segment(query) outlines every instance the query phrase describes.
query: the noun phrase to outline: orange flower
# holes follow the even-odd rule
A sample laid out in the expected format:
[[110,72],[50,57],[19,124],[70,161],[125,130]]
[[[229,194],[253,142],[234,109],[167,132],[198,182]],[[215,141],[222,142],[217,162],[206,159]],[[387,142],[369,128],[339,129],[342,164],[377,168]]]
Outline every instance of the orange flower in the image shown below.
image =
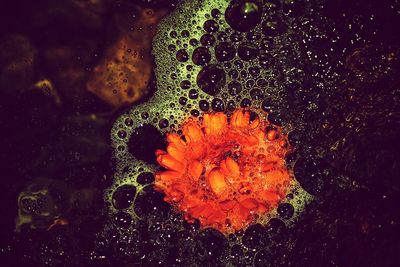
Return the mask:
[[165,194],[165,200],[173,205],[182,212],[189,222],[198,219],[203,227],[213,227],[224,233],[234,232],[247,226],[273,208],[285,197],[290,180],[289,173],[285,166],[284,158],[289,149],[286,140],[279,127],[271,127],[268,121],[261,121],[257,119],[250,121],[250,112],[239,109],[235,111],[229,120],[224,113],[205,114],[202,121],[192,119],[182,125],[183,137],[173,133],[167,134],[167,152],[159,150],[156,153],[158,163],[167,170],[156,173],[155,188]]

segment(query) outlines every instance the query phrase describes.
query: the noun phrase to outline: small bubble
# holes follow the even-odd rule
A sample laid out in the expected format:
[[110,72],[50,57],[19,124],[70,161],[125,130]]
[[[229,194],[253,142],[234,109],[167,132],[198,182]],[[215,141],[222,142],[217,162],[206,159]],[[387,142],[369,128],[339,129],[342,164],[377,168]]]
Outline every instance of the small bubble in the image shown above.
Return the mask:
[[195,110],[191,110],[191,112],[190,112],[192,116],[197,117],[201,114],[200,113],[198,110],[194,109]]
[[199,43],[199,41],[198,40],[193,38],[194,39],[190,39],[189,44],[193,46],[197,46]]
[[159,122],[159,127],[162,128],[160,129],[165,128],[169,126],[169,121],[166,119],[161,119]]
[[186,50],[185,49],[181,49],[176,52],[176,59],[180,62],[186,62],[189,58],[189,56]]
[[193,89],[190,90],[188,95],[190,99],[197,99],[198,95],[198,94],[197,90]]
[[228,61],[232,60],[235,56],[236,52],[235,47],[231,44],[226,42],[222,42],[215,47],[215,55],[217,60],[221,62]]
[[208,101],[204,100],[200,100],[199,102],[199,106],[200,110],[204,111],[205,112],[209,110],[209,105]]
[[214,20],[208,20],[204,23],[203,27],[206,32],[213,33],[217,32],[219,30],[219,26],[218,23]]
[[142,172],[137,176],[136,180],[139,184],[146,185],[154,182],[155,179],[153,173],[149,172]]
[[213,110],[213,111],[220,112],[224,111],[225,109],[224,103],[221,99],[217,98],[214,98],[212,101],[211,106]]
[[241,101],[240,105],[242,108],[246,108],[251,106],[251,100],[247,98],[245,98]]
[[221,14],[221,12],[217,9],[212,9],[211,14],[212,17],[217,19],[220,18]]
[[126,131],[122,130],[120,130],[120,132],[119,130],[117,134],[119,138],[124,139],[127,135]]
[[199,72],[199,73],[197,77],[197,83],[200,88],[206,93],[210,95],[214,95],[218,94],[225,84],[226,80],[226,76],[224,70],[218,66],[216,65],[209,65],[205,67]]
[[214,45],[215,41],[216,41],[214,36],[210,34],[205,34],[200,38],[200,42],[203,46],[208,47],[210,47]]
[[180,87],[183,89],[189,89],[191,86],[191,82],[188,80],[183,80],[182,82],[181,80]]
[[184,37],[189,37],[190,34],[188,30],[184,30],[181,32],[181,36]]
[[198,47],[193,51],[192,60],[194,64],[199,65],[204,65],[208,63],[211,59],[211,55],[209,51],[206,47]]
[[262,5],[258,1],[254,0],[249,0],[247,1],[231,1],[225,13],[225,18],[227,22],[233,29],[238,31],[245,32],[249,31],[255,27],[261,21],[262,9]]
[[177,37],[177,32],[175,31],[171,31],[170,33],[170,37],[175,38]]
[[179,104],[183,105],[182,106],[186,105],[187,101],[187,98],[183,97],[180,97],[179,100]]
[[234,111],[236,109],[236,105],[235,101],[231,100],[229,101],[228,101],[227,105],[227,109],[230,111]]
[[255,44],[251,43],[244,43],[240,45],[238,49],[238,56],[243,60],[248,61],[256,58],[258,54],[259,50],[259,49]]
[[176,46],[172,44],[171,43],[168,47],[168,50],[171,51],[175,51],[176,50]]
[[228,90],[229,94],[233,96],[237,95],[241,92],[242,88],[242,85],[238,82],[234,81],[228,84]]

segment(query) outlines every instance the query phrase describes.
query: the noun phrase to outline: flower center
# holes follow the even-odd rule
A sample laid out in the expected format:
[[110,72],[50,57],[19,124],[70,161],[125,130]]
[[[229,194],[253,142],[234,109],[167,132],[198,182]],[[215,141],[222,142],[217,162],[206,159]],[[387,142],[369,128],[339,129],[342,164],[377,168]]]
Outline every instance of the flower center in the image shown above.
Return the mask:
[[287,143],[287,138],[279,127],[271,125],[266,119],[262,120],[258,118],[251,121],[249,111],[236,110],[229,119],[224,113],[204,114],[202,121],[191,118],[183,124],[182,136],[175,133],[167,133],[167,151],[158,150],[156,154],[158,163],[166,169],[157,173],[155,184],[157,190],[162,191],[165,195],[165,201],[169,202],[184,214],[186,220],[192,222],[198,218],[202,227],[212,227],[224,233],[234,232],[244,228],[270,211],[285,197],[290,181],[289,173],[285,165],[285,157],[290,149]]

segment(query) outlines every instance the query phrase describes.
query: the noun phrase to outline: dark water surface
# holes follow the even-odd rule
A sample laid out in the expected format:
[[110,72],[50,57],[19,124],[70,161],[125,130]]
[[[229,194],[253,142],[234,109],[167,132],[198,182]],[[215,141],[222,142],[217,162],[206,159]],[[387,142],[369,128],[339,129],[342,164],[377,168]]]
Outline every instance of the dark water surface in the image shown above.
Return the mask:
[[[185,79],[179,82],[179,101],[172,103],[192,116],[198,116],[210,110],[229,112],[238,107],[260,109],[269,112],[268,119],[276,125],[290,125],[289,142],[296,150],[287,160],[299,185],[314,198],[298,215],[291,204],[283,203],[277,208],[277,216],[265,225],[255,224],[244,231],[225,236],[213,229],[200,229],[198,223],[188,224],[163,201],[163,195],[148,186],[139,192],[134,185],[113,186],[117,163],[111,143],[110,132],[116,119],[130,108],[147,102],[157,90],[152,42],[158,22],[176,9],[177,1],[158,0],[26,1],[5,1],[0,8],[0,142],[1,181],[0,260],[2,266],[331,266],[399,266],[400,243],[400,72],[400,1],[341,0],[273,0],[231,1],[227,10],[211,10],[201,38],[189,40],[195,51],[176,50],[177,43],[169,45],[168,40],[189,38],[189,32],[172,33],[166,40],[165,51],[175,55],[177,63],[190,62],[202,68],[194,85]],[[141,124],[127,142],[127,151],[136,158],[150,164],[155,162],[154,150],[165,147],[165,141],[158,129],[172,129],[174,121],[144,112],[140,114]],[[154,182],[153,174],[143,170],[136,178],[137,184],[146,185]],[[231,30],[224,32],[216,21],[224,16]],[[104,192],[112,186],[116,188],[110,202],[105,201]],[[128,118],[121,129],[138,123]],[[122,129],[117,136],[122,140],[129,137]],[[299,219],[290,226],[285,222],[295,216]],[[246,6],[250,12],[243,16],[242,6]],[[168,78],[175,79],[172,72]]]

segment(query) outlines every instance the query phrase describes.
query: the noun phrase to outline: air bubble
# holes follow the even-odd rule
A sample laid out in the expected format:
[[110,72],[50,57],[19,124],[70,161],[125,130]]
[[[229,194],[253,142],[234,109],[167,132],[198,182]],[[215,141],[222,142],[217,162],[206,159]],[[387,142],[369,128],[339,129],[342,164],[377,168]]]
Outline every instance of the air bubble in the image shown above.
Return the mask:
[[153,126],[148,124],[144,124],[144,125],[137,128],[135,130],[132,134],[130,139],[128,143],[128,149],[131,154],[136,158],[144,161],[150,163],[156,163],[155,153],[156,149],[162,149],[165,147],[165,143],[164,139],[159,131]]
[[193,89],[190,90],[188,95],[190,99],[197,99],[198,95],[198,94],[197,90]]
[[257,0],[248,0],[246,1],[233,1],[232,0],[225,13],[225,18],[228,24],[235,30],[243,32],[249,31],[257,26],[257,25],[261,20],[262,11],[262,7]]
[[142,172],[137,176],[136,180],[139,184],[146,185],[154,182],[155,179],[153,173],[149,172]]
[[255,44],[251,43],[247,42],[249,43],[244,43],[239,46],[238,51],[238,56],[243,60],[248,61],[256,58],[258,54],[259,49]]
[[198,110],[194,109],[195,110],[191,110],[190,114],[195,117],[197,117],[201,114],[200,113]]
[[261,248],[266,244],[268,243],[266,234],[265,227],[260,224],[255,224],[248,227],[243,236],[242,241],[243,245],[251,249],[256,249]]
[[221,62],[228,61],[232,60],[235,56],[236,52],[234,47],[232,44],[225,42],[218,44],[215,48],[215,55],[217,60]]
[[129,126],[133,126],[133,120],[130,118],[126,118],[125,121],[125,125],[131,127]]
[[190,39],[189,42],[189,44],[193,46],[197,46],[199,43],[200,42],[196,39]]
[[205,31],[210,33],[214,33],[218,31],[219,27],[218,23],[214,20],[208,20],[204,23],[203,27]]
[[200,38],[200,42],[203,46],[208,47],[210,47],[214,45],[215,41],[216,41],[214,36],[210,34],[205,34]]
[[116,191],[113,193],[112,198],[112,203],[114,207],[115,208],[120,210],[121,209],[125,209],[130,207],[134,199],[136,192],[136,188],[132,185],[125,185],[118,187]]
[[273,67],[274,63],[274,58],[269,54],[261,54],[259,57],[259,64],[262,68],[267,69],[271,69]]
[[236,109],[236,105],[235,101],[229,100],[231,101],[228,101],[227,105],[227,109],[230,111],[234,111]]
[[177,51],[176,55],[176,59],[180,62],[186,62],[189,58],[189,56],[186,50],[185,49],[181,49]]
[[211,106],[213,110],[217,112],[221,112],[224,111],[225,108],[224,103],[221,99],[217,98],[214,98],[212,101]]
[[294,213],[294,208],[291,204],[287,203],[282,203],[280,204],[279,205],[277,211],[281,218],[285,219],[286,220],[291,219]]
[[122,130],[120,130],[120,132],[119,130],[117,134],[119,138],[124,139],[127,135],[126,131]]
[[220,18],[221,14],[220,10],[218,9],[214,9],[211,11],[211,15],[212,17],[217,19]]
[[226,80],[225,73],[223,69],[216,65],[209,65],[205,67],[199,72],[199,73],[197,77],[197,83],[201,90],[206,93],[213,96],[217,94],[218,94],[225,84]]
[[159,122],[159,126],[161,129],[165,128],[169,126],[169,121],[166,119],[161,119]]
[[183,97],[180,97],[179,100],[179,104],[183,105],[182,106],[186,105],[187,101],[187,98]]
[[209,51],[206,47],[198,47],[193,51],[192,60],[194,64],[199,65],[206,65],[211,59],[211,55]]
[[245,98],[241,101],[240,105],[242,108],[246,108],[251,106],[251,100],[247,98]]
[[243,38],[241,34],[237,32],[233,32],[230,36],[230,40],[234,43],[238,43],[243,40]]
[[273,16],[263,21],[262,26],[262,33],[268,37],[273,37],[281,34],[285,32],[286,30],[286,26],[278,16]]
[[250,91],[250,95],[253,100],[258,100],[263,98],[263,93],[260,89],[256,88],[255,88]]
[[117,212],[119,213],[115,214],[114,219],[116,225],[123,228],[127,228],[131,225],[132,219],[130,215],[128,213],[124,212]]
[[204,100],[200,100],[199,102],[199,106],[200,110],[205,112],[209,110],[209,106],[210,106],[208,102],[209,101]]
[[230,95],[234,96],[238,95],[242,91],[242,87],[241,83],[237,82],[238,81],[234,81],[228,84],[228,91]]

